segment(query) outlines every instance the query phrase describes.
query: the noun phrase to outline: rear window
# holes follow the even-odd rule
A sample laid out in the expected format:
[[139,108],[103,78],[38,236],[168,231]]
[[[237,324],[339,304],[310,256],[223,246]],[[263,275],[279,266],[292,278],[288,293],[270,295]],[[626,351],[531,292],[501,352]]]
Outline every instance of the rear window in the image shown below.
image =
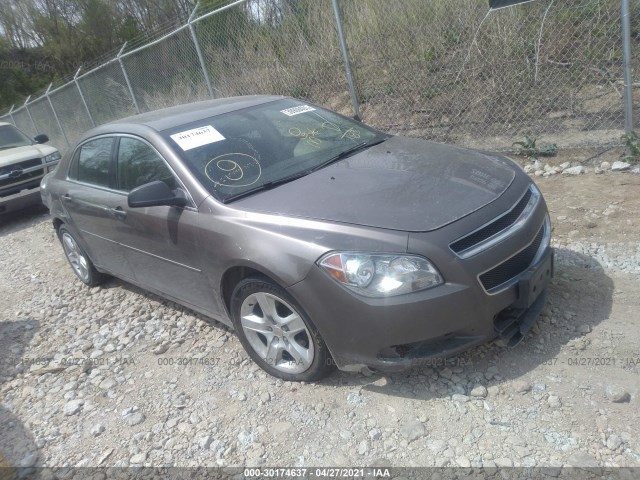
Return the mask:
[[112,160],[112,152],[115,138],[111,137],[106,137],[89,141],[83,144],[74,157],[74,161],[69,176],[81,182],[104,187],[110,187],[110,172]]

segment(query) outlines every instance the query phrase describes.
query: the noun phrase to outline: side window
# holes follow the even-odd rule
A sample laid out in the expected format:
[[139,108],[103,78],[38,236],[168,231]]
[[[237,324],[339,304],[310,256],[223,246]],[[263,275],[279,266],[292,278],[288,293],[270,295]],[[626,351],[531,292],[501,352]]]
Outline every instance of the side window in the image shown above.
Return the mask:
[[77,166],[73,165],[70,174],[75,177],[78,181],[104,187],[109,187],[109,173],[111,161],[112,149],[115,139],[112,137],[108,138],[101,138],[87,142],[81,147],[77,162]]
[[73,180],[77,180],[78,178],[78,163],[81,149],[77,149],[74,154],[69,168],[68,174],[68,178]]
[[128,192],[135,188],[144,184],[159,180],[165,182],[172,190],[178,187],[176,179],[164,160],[154,149],[142,141],[127,137],[121,137],[120,142],[117,160],[117,189]]

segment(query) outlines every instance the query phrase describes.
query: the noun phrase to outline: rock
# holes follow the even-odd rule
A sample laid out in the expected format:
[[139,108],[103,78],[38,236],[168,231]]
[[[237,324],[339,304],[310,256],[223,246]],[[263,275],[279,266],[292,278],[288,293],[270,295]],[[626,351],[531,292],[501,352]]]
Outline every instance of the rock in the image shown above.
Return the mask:
[[611,168],[611,164],[609,162],[605,161],[604,161],[600,164],[600,168],[604,171],[608,170]]
[[618,435],[614,434],[611,434],[607,439],[606,444],[607,448],[613,451],[617,450],[622,444],[622,440],[621,439]]
[[518,380],[514,382],[513,381],[512,387],[515,393],[525,394],[526,393],[531,389],[531,385],[526,381],[522,380]]
[[147,453],[140,453],[133,456],[129,459],[130,464],[142,464],[146,461],[147,457]]
[[603,174],[604,172],[605,171],[598,167],[595,167],[594,170],[594,174],[599,175],[599,174]]
[[570,167],[571,165],[571,163],[569,162],[564,162],[558,166],[562,169],[560,170],[564,170]]
[[208,435],[201,438],[197,441],[198,444],[201,449],[205,450],[209,449],[213,439],[210,435]]
[[577,332],[583,334],[587,334],[591,332],[591,326],[586,324],[582,324],[577,327]]
[[140,424],[144,422],[145,418],[144,414],[143,414],[137,410],[137,407],[132,407],[127,409],[122,412],[122,418],[125,423],[130,426],[134,426]]
[[84,400],[80,399],[75,399],[77,400],[72,400],[66,403],[64,407],[64,415],[69,416],[71,416],[77,414],[81,409],[85,402]]
[[615,161],[611,166],[611,170],[614,171],[623,171],[628,169],[632,166],[629,163],[621,161]]
[[529,174],[533,172],[534,172],[535,168],[533,165],[526,165],[523,170],[524,170],[525,173]]
[[153,352],[155,355],[159,355],[164,353],[169,349],[170,345],[169,343],[165,343],[158,345],[153,351]]
[[594,457],[587,453],[578,451],[570,455],[567,461],[567,466],[575,467],[588,468],[594,468],[599,466],[598,461]]
[[[28,468],[33,467],[36,463],[38,459],[39,455],[37,451],[31,451],[22,457],[18,463],[18,468]],[[8,479],[13,478],[10,474],[10,472],[5,472],[10,475],[6,477]],[[0,464],[1,467],[6,467],[6,464]],[[3,474],[3,478],[5,478],[4,475]]]
[[363,402],[362,396],[357,392],[352,392],[348,394],[347,399],[347,403],[353,406],[357,406],[362,404]]
[[375,428],[371,430],[370,430],[368,435],[371,440],[380,440],[382,436],[382,435],[381,431]]
[[243,402],[247,400],[247,396],[246,393],[242,392],[241,391],[238,395],[238,400]]
[[563,170],[562,173],[568,175],[579,175],[585,173],[585,168],[582,166],[576,166],[574,167],[570,167]]
[[425,435],[425,428],[422,423],[416,419],[412,419],[405,422],[400,428],[400,434],[410,443]]
[[468,396],[460,394],[453,394],[451,398],[452,401],[456,402],[460,402],[465,403],[463,402],[467,402],[471,399]]
[[444,440],[438,439],[431,439],[427,440],[427,447],[435,454],[439,454],[443,452],[447,449],[447,444]]
[[562,404],[558,396],[552,395],[550,395],[547,400],[548,405],[552,408],[559,408],[563,405]]
[[95,437],[99,436],[101,434],[105,431],[105,427],[101,424],[98,423],[91,428],[90,433]]
[[368,443],[366,440],[362,440],[358,445],[357,451],[360,456],[365,455],[368,451],[369,448]]
[[471,467],[471,463],[469,459],[468,458],[463,456],[464,457],[459,457],[455,460],[457,465],[460,467],[465,468],[469,468]]
[[372,382],[370,384],[378,387],[383,387],[387,386],[391,384],[391,382],[388,377],[383,377],[379,378]]
[[488,392],[486,388],[482,385],[477,385],[470,391],[470,396],[478,398],[484,398],[487,396]]
[[630,396],[629,392],[622,387],[617,385],[609,384],[605,390],[605,394],[608,399],[614,403],[624,403],[630,401]]
[[116,383],[113,379],[109,378],[106,379],[105,379],[99,384],[99,388],[100,388],[104,390],[108,390],[112,388],[116,385]]
[[495,463],[497,467],[504,468],[513,467],[513,463],[511,459],[507,458],[496,458],[498,459],[494,459],[494,464]]
[[269,392],[265,392],[261,394],[260,399],[263,403],[267,403],[271,400],[271,396]]

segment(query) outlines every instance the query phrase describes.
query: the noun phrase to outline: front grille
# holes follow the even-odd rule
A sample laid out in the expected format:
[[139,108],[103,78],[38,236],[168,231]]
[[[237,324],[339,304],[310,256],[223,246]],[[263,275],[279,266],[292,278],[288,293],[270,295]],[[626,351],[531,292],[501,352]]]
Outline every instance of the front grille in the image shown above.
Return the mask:
[[505,214],[497,219],[471,234],[456,241],[450,245],[451,250],[458,254],[479,244],[513,225],[524,210],[531,197],[532,193],[531,189],[527,189],[524,195],[518,203],[510,210]]
[[485,290],[489,291],[505,283],[523,273],[532,263],[538,251],[545,233],[545,225],[543,224],[532,243],[522,251],[490,270],[482,274],[479,278]]
[[44,166],[40,158],[36,158],[5,166],[0,167],[0,176],[4,175],[19,169],[25,170],[42,164],[42,169],[38,169],[30,172],[24,173],[16,177],[11,177],[0,179],[0,188],[24,182],[44,175]]

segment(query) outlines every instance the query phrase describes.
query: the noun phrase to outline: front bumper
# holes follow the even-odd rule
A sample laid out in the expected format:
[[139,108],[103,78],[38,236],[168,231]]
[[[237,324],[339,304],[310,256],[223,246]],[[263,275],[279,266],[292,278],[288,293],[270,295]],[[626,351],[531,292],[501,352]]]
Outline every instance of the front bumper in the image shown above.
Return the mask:
[[35,181],[25,184],[19,192],[4,196],[0,196],[0,214],[7,213],[14,211],[20,210],[29,206],[36,205],[41,203],[40,186],[40,178]]
[[[553,273],[553,250],[548,246],[540,261],[525,272],[523,278],[538,275],[536,293],[526,295],[526,308],[521,307],[527,282],[519,282],[500,293],[490,297],[474,288],[449,284],[427,291],[383,299],[358,298],[329,279],[319,268],[315,268],[305,281],[290,287],[290,293],[300,300],[322,334],[336,364],[341,370],[358,371],[365,367],[391,372],[418,366],[434,366],[441,363],[434,360],[454,355],[500,336],[505,337],[511,346],[515,346],[533,326],[545,303],[547,285]],[[322,295],[316,288],[322,284]]]
[[[501,334],[512,347],[516,345],[533,326],[545,302],[547,287],[553,274],[553,251],[549,245],[550,226],[545,202],[541,198],[525,225],[505,240],[470,258],[462,259],[448,249],[448,241],[442,242],[442,231],[436,242],[432,233],[410,235],[408,252],[422,254],[434,262],[444,276],[446,283],[433,289],[387,298],[366,298],[355,294],[335,282],[316,265],[306,278],[288,289],[305,310],[321,334],[338,368],[349,371],[357,371],[365,367],[383,371],[398,371],[421,365],[436,365],[440,363],[435,361],[489,341]],[[535,247],[526,263],[509,281],[494,288],[486,288],[485,273],[498,274],[502,268],[512,268],[531,247]]]

